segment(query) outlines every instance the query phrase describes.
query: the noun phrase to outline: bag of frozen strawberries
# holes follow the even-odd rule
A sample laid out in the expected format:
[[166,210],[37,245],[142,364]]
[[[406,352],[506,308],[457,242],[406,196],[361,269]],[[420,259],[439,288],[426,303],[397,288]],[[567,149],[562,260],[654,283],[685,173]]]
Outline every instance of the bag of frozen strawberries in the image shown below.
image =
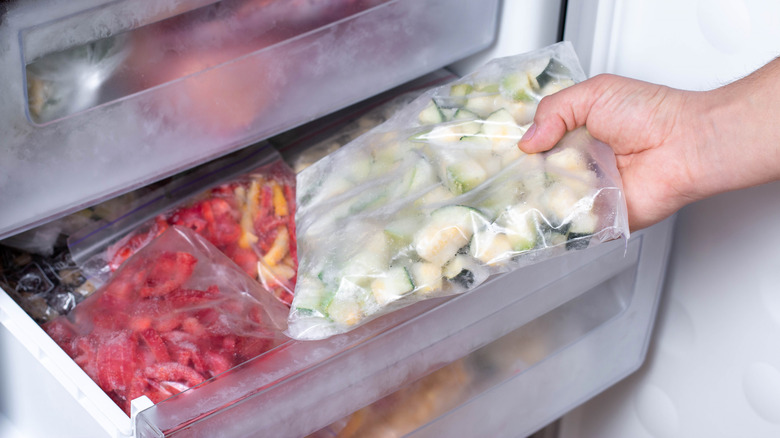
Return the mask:
[[155,403],[199,384],[269,350],[286,339],[283,334],[288,309],[201,235],[186,228],[173,226],[125,261],[109,281],[67,315],[59,317],[42,326],[52,339],[129,415],[131,401],[141,396],[147,396]]
[[[179,226],[191,229],[215,246],[284,303],[291,303],[297,272],[297,249],[295,237],[295,175],[278,155],[271,155],[250,170],[239,174],[220,172],[194,175],[172,184],[168,194],[158,196],[128,216],[103,229],[84,232],[88,237],[74,239],[70,246],[75,260],[80,261],[88,275],[99,283],[106,280],[130,257],[170,227]],[[245,159],[225,164],[229,170],[237,165],[248,166]],[[183,199],[175,199],[181,192],[193,193]],[[202,184],[217,179],[217,183]]]

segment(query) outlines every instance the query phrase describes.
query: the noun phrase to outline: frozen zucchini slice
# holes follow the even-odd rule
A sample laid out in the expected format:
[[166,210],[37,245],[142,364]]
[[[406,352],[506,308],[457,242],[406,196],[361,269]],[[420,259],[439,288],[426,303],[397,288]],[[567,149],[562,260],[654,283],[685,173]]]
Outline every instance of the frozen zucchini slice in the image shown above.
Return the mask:
[[475,232],[486,224],[487,220],[481,212],[471,207],[458,205],[452,205],[438,208],[432,212],[428,221],[414,236],[414,247],[418,255],[424,260],[442,266],[455,256],[461,248],[467,245]]
[[442,267],[433,263],[427,262],[419,262],[412,264],[410,271],[415,287],[415,293],[422,295],[427,295],[433,293],[442,289]]
[[380,275],[386,270],[389,263],[390,240],[386,234],[376,229],[374,236],[369,234],[367,239],[359,233],[356,233],[355,238],[361,239],[362,244],[359,252],[348,259],[341,267],[340,273],[341,279],[336,281],[349,281],[360,286],[366,286],[375,278]]
[[501,158],[501,166],[505,167],[524,155],[517,145],[517,143],[524,133],[527,128],[518,126],[515,121],[514,117],[506,109],[502,108],[493,113],[485,119],[483,127],[483,132],[485,136],[491,143],[493,152]]
[[323,302],[327,294],[324,283],[319,278],[305,277],[298,278],[297,292],[294,297],[292,305],[299,314],[306,316],[316,316],[320,317],[324,316],[324,310],[330,302]]
[[414,165],[413,175],[408,190],[410,193],[414,193],[432,186],[439,182],[434,168],[425,157],[421,157]]
[[392,198],[395,199],[417,193],[429,189],[440,182],[435,169],[427,160],[424,156],[415,153],[407,158],[405,162],[402,176],[398,182],[390,182],[394,185],[389,190]]
[[559,182],[555,182],[547,188],[541,199],[544,205],[545,216],[548,217],[553,227],[558,228],[568,222],[570,217],[580,213],[591,209],[592,201],[586,198],[581,198],[571,187]]
[[475,135],[481,131],[483,123],[479,116],[475,113],[463,108],[459,108],[453,115],[453,121],[459,121],[460,123],[456,124],[457,131],[462,134],[461,138]]
[[511,207],[504,212],[497,221],[504,230],[508,241],[514,251],[518,252],[530,250],[534,248],[538,239],[537,222],[539,215],[538,210],[526,204],[519,204]]
[[467,154],[467,149],[458,144],[453,147],[446,145],[432,145],[428,149],[428,155],[432,157],[431,160],[436,163],[438,174],[445,187],[454,195],[460,195],[469,191],[475,188],[487,180],[489,175],[481,165]]
[[488,83],[483,83],[475,85],[475,92],[482,94],[497,94],[500,92],[500,88],[499,84],[490,82]]
[[378,188],[361,193],[352,200],[348,211],[351,216],[362,212],[371,211],[387,203],[388,199],[388,193],[386,187],[376,187]]
[[502,79],[501,86],[505,94],[510,97],[515,101],[526,102],[530,102],[534,101],[533,95],[534,97],[533,87],[539,88],[538,87],[534,78],[530,76],[528,72],[522,71],[509,74]]
[[329,318],[338,324],[350,326],[357,324],[361,320],[363,319],[363,313],[360,304],[351,300],[333,300],[327,309],[327,311]]
[[468,83],[458,83],[460,84],[455,84],[450,87],[448,101],[449,99],[449,103],[455,107],[462,107],[465,103],[469,95],[474,91],[474,87]]
[[467,83],[458,83],[460,84],[455,84],[450,87],[450,94],[449,92],[450,97],[461,97],[466,96],[472,93],[474,89],[472,85]]
[[568,68],[554,58],[551,58],[544,70],[535,77],[535,80],[539,88],[543,88],[555,80],[565,79],[570,80],[571,74]]
[[566,148],[559,151],[555,151],[546,156],[546,164],[551,170],[558,169],[573,172],[588,171],[588,161],[584,154],[575,148]]
[[470,159],[465,159],[460,161],[454,162],[448,165],[446,169],[446,182],[452,193],[457,194],[465,193],[472,190],[484,182],[488,177],[486,170],[478,163],[474,160]]
[[470,97],[465,103],[463,108],[468,111],[478,115],[480,117],[485,117],[496,110],[498,106],[496,105],[497,95],[487,95],[485,96],[478,96]]
[[518,126],[514,118],[510,112],[503,108],[501,108],[492,113],[484,120],[483,131],[486,137],[494,143],[497,144],[509,142],[518,142],[526,130]]
[[479,202],[479,206],[482,211],[488,214],[491,219],[496,219],[505,210],[510,206],[519,203],[524,196],[525,189],[522,183],[517,178],[512,169],[510,172],[503,173],[499,178],[495,179],[489,188],[483,192]]
[[463,254],[458,254],[443,267],[443,273],[445,278],[452,282],[461,286],[461,287],[468,288],[472,286],[476,280],[476,274],[480,268],[477,263],[479,263],[470,256]]
[[498,84],[481,84],[476,86],[475,87],[474,92],[470,94],[463,107],[465,109],[481,117],[485,117],[497,109],[497,100],[500,99],[500,88]]
[[413,291],[415,287],[412,277],[406,267],[400,266],[393,266],[386,270],[383,274],[372,281],[371,286],[371,291],[376,302],[380,305],[385,305],[399,299]]
[[339,176],[332,176],[326,179],[320,186],[320,190],[315,192],[312,197],[312,201],[320,202],[321,200],[334,198],[355,188],[355,183],[349,179]]
[[475,113],[464,108],[460,108],[453,114],[453,120],[474,120],[479,119],[479,116]]
[[397,219],[389,223],[385,226],[384,231],[388,238],[391,248],[401,248],[408,245],[412,242],[415,232],[420,228],[420,220],[416,217],[402,217],[404,218]]
[[497,265],[510,259],[513,254],[513,247],[507,235],[498,231],[492,227],[487,228],[477,231],[472,238],[469,248],[469,253],[475,258],[490,266]]
[[[441,126],[436,126],[427,133],[421,136],[420,139],[438,144],[452,143],[458,141],[463,137],[467,135],[471,135],[476,132],[481,128],[477,122],[466,122],[464,123],[449,124]],[[477,125],[476,130],[474,130],[474,125]]]
[[418,117],[419,124],[425,125],[438,124],[444,122],[446,118],[440,107],[436,103],[433,99],[420,113]]
[[455,196],[450,190],[443,185],[439,184],[439,185],[435,187],[426,193],[416,201],[415,200],[415,205],[420,206],[433,206],[444,203],[454,198]]
[[571,220],[567,235],[566,249],[568,250],[585,249],[589,244],[590,238],[597,229],[599,220],[597,216],[591,210],[577,215]]
[[517,164],[516,170],[521,176],[521,180],[529,196],[533,198],[537,198],[541,197],[547,187],[549,182],[545,168],[543,155],[539,153],[523,155],[521,160]]

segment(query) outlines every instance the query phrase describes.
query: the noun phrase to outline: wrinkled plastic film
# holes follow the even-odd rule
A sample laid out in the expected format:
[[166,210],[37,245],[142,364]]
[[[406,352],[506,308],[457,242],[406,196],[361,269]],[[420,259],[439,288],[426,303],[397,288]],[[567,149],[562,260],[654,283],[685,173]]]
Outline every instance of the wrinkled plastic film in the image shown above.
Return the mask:
[[172,227],[124,263],[110,281],[66,316],[62,316],[44,325],[44,329],[61,348],[129,415],[131,401],[141,396],[147,396],[155,403],[199,384],[269,350],[285,340],[282,334],[285,324],[286,308],[204,238],[185,228]]
[[299,276],[289,320],[289,335],[301,339],[318,339],[345,332],[367,321],[420,300],[472,290],[490,276],[605,241],[628,236],[625,201],[611,148],[593,139],[583,128],[568,134],[548,153],[525,155],[516,145],[530,123],[540,99],[585,78],[569,43],[561,43],[529,54],[495,60],[471,75],[449,85],[435,88],[411,103],[386,122],[301,172],[298,178],[298,202]]
[[[187,197],[158,195],[137,209],[102,228],[89,232],[74,241],[71,247],[84,268],[95,280],[102,283],[130,257],[170,227],[176,225],[186,227],[200,234],[285,303],[291,303],[297,268],[294,215],[295,209],[294,175],[277,154],[271,154],[259,160],[251,153],[248,158],[243,156],[237,161],[230,161],[213,172],[197,172],[176,186],[175,192]],[[244,173],[235,173],[251,164],[255,167]],[[212,181],[220,181],[216,186]]]
[[268,141],[276,146],[297,174],[315,162],[384,122],[431,87],[455,80],[457,76],[446,70],[441,69],[372,98],[354,105],[270,139]]

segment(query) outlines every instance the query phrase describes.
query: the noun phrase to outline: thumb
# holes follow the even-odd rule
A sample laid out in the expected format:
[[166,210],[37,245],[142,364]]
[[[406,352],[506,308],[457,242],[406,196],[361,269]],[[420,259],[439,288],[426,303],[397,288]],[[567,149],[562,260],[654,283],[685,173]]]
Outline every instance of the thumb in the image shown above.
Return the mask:
[[561,139],[566,132],[585,125],[589,112],[599,95],[598,90],[598,80],[594,78],[575,85],[543,98],[538,105],[533,122],[518,143],[519,148],[526,153],[534,153],[549,150]]

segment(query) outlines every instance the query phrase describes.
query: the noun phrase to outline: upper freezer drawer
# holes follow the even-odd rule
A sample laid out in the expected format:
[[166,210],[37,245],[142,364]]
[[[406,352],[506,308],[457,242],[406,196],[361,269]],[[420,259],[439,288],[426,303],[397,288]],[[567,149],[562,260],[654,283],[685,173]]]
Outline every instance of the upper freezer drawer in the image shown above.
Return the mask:
[[0,238],[7,236],[162,178],[316,118],[475,53],[490,44],[495,36],[498,0],[251,0],[143,2],[139,0],[85,0],[66,3],[46,0],[12,2],[0,19],[0,108],[0,132],[4,132],[0,153]]

